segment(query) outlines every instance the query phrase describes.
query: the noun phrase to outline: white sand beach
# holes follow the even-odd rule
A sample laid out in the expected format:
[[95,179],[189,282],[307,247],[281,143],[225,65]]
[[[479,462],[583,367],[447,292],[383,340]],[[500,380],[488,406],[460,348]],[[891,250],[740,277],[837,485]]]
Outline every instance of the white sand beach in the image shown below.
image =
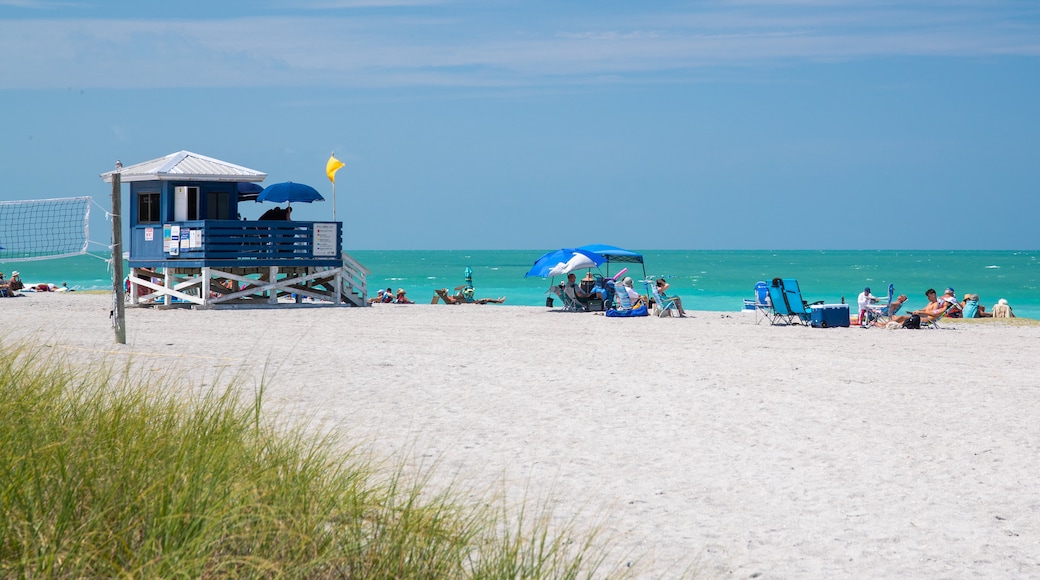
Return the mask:
[[432,486],[456,481],[478,489],[506,491],[508,499],[549,498],[555,517],[580,529],[598,526],[614,544],[609,567],[632,565],[638,578],[670,578],[690,568],[704,577],[829,578],[1038,577],[1040,567],[1040,326],[1019,321],[947,321],[940,330],[774,327],[741,313],[695,312],[687,319],[618,319],[516,306],[378,305],[373,307],[260,310],[127,309],[127,345],[114,343],[107,294],[31,294],[0,301],[8,345],[29,341],[80,364],[129,359],[139,368],[160,373],[173,369],[194,387],[240,377],[242,389],[254,389],[266,374],[268,411],[277,417],[337,430],[375,454],[433,468]]

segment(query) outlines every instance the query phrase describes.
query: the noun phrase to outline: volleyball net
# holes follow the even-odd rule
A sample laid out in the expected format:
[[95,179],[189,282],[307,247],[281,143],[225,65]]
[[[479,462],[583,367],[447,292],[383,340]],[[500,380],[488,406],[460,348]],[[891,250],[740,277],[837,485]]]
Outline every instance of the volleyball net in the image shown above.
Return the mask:
[[89,238],[90,196],[68,198],[14,201],[0,201],[0,262],[12,262],[58,258],[86,254]]

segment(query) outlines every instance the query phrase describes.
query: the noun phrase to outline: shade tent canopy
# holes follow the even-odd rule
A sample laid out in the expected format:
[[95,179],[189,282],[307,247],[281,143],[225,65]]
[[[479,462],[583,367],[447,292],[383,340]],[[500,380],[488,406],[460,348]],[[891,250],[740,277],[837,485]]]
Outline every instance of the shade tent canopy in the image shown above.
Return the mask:
[[643,263],[643,255],[618,247],[602,244],[589,244],[577,248],[577,249],[598,254],[604,256],[608,262],[632,263]]
[[643,273],[643,280],[647,278],[642,255],[638,253],[618,247],[602,244],[591,244],[582,246],[576,249],[595,253],[603,256],[607,264],[605,275],[610,275],[610,263],[619,263],[628,264],[637,263],[642,265]]
[[525,277],[547,277],[566,274],[579,269],[597,267],[606,261],[606,256],[576,248],[564,248],[548,252],[539,258],[525,275]]

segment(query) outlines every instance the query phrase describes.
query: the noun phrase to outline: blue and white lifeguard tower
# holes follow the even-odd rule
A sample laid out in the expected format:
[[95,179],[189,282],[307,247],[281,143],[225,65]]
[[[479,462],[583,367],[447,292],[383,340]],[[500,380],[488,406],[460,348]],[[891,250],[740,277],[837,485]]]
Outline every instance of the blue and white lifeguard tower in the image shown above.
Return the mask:
[[199,307],[291,306],[320,304],[366,306],[368,270],[342,251],[342,222],[276,221],[252,221],[239,219],[240,192],[268,177],[265,173],[187,151],[183,151],[101,174],[102,179],[109,184],[118,171],[121,183],[129,184],[129,204],[123,205],[124,223],[129,223],[129,259],[128,294],[131,305],[188,305]]

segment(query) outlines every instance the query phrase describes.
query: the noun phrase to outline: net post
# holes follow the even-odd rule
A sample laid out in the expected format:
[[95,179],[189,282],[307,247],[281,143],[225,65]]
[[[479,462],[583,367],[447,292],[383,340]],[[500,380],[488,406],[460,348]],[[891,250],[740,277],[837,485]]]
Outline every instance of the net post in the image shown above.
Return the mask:
[[113,315],[113,325],[115,332],[115,341],[119,344],[126,344],[123,274],[121,207],[121,161],[116,161],[116,170],[112,175],[112,229],[113,297],[114,302]]

